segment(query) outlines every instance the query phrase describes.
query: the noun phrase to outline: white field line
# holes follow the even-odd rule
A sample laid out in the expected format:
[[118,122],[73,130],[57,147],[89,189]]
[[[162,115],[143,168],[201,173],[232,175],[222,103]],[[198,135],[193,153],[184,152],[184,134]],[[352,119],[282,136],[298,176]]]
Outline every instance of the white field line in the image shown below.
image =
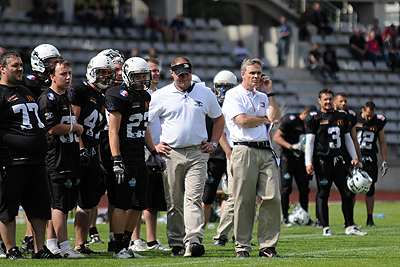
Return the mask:
[[399,246],[386,246],[382,247],[369,247],[349,249],[345,249],[339,250],[335,249],[329,250],[313,251],[301,253],[284,254],[286,255],[284,256],[306,255],[311,254],[315,256],[319,254],[331,253],[346,252],[365,252],[373,250],[381,250],[396,249],[394,248],[399,249]]

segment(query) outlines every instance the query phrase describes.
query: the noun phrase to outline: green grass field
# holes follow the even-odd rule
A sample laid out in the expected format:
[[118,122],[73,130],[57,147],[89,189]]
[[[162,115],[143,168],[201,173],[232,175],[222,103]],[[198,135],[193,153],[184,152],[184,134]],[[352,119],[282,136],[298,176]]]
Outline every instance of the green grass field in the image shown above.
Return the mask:
[[[117,266],[257,266],[325,266],[400,266],[400,222],[399,217],[400,203],[376,203],[375,208],[375,213],[385,213],[386,219],[375,218],[376,227],[365,227],[361,228],[369,233],[363,237],[345,235],[343,225],[344,220],[341,211],[341,206],[337,204],[330,204],[330,220],[333,236],[329,237],[322,236],[322,230],[309,226],[282,227],[280,239],[276,250],[284,259],[272,259],[258,258],[258,246],[254,247],[249,259],[235,259],[234,243],[229,243],[224,247],[214,247],[212,238],[216,233],[216,229],[206,229],[203,242],[206,252],[204,256],[199,258],[171,258],[169,252],[150,251],[139,253],[147,259],[132,259],[120,260],[112,259],[113,254],[107,251],[107,243],[90,245],[92,249],[104,252],[100,255],[91,256],[78,260],[33,260],[15,261],[0,259],[0,266]],[[355,222],[364,226],[366,220],[365,203],[356,203],[355,212]],[[163,244],[167,244],[165,225],[158,225],[157,234]],[[108,224],[98,225],[100,236],[104,241],[108,241]],[[25,231],[25,225],[17,225],[17,238],[19,247]],[[315,218],[315,206],[310,204],[311,219]],[[73,225],[69,224],[69,237],[74,238]],[[253,235],[253,243],[257,243],[256,236],[257,228],[255,224]],[[146,237],[144,224],[141,226],[142,238]],[[70,243],[74,245],[74,239]]]

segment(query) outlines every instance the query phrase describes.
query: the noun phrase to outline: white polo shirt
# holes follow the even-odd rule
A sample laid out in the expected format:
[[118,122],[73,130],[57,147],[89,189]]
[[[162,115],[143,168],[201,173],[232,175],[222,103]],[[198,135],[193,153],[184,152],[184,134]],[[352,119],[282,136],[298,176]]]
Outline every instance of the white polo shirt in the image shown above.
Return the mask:
[[252,92],[247,91],[241,84],[227,91],[222,109],[225,118],[226,126],[229,132],[230,138],[232,142],[251,141],[264,141],[269,140],[269,132],[271,127],[264,124],[262,124],[256,127],[248,128],[244,128],[238,124],[236,122],[234,118],[238,115],[243,113],[248,116],[258,117],[267,116],[269,112],[269,103],[267,95],[259,92],[255,90]]
[[207,115],[211,118],[217,118],[222,115],[222,111],[214,94],[210,88],[196,84],[191,92],[181,92],[176,88],[173,82],[152,94],[149,110],[149,121],[152,122],[158,117],[160,118],[161,128],[160,142],[164,142],[174,148],[180,148],[194,145],[198,145],[207,140],[206,122],[205,115]]
[[[159,144],[160,142],[161,126],[159,118],[157,118],[153,121],[155,122],[150,123],[148,127],[150,130],[152,136],[153,142],[154,140],[155,145]],[[145,90],[151,95],[154,93],[152,90],[148,89]],[[156,90],[160,90],[158,89],[156,88]]]

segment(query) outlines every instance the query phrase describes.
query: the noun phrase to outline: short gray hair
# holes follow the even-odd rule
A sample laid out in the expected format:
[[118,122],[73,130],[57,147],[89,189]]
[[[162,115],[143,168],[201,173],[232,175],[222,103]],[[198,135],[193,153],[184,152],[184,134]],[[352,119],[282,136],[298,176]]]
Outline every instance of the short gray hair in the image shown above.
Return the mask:
[[245,59],[244,59],[241,65],[241,71],[245,73],[247,68],[247,66],[254,65],[254,64],[258,64],[261,68],[263,67],[263,63],[260,59],[256,58],[247,58]]

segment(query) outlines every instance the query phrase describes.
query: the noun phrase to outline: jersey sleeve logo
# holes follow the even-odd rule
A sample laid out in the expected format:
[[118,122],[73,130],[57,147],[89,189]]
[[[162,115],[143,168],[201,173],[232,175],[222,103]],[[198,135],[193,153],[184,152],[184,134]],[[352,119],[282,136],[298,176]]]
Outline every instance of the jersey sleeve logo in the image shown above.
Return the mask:
[[128,96],[128,92],[127,91],[122,89],[122,90],[119,91],[120,95],[124,97],[127,97]]
[[313,111],[308,114],[311,116],[316,116],[317,114],[317,112],[315,111]]
[[48,99],[54,101],[55,99],[55,97],[53,93],[48,93],[47,96]]
[[107,103],[107,110],[110,111],[114,111],[115,109],[115,107],[113,103],[109,103],[108,105]]
[[292,122],[293,121],[297,118],[293,115],[290,115],[289,118]]
[[385,120],[385,117],[383,115],[377,114],[377,118],[383,121]]
[[72,97],[75,96],[75,92],[74,88],[70,88],[69,90],[68,88],[68,97]]
[[353,115],[351,116],[356,116],[356,113],[352,110],[348,110],[349,114]]
[[27,77],[26,75],[27,79],[32,80],[36,80],[36,76],[32,75],[27,75]]

